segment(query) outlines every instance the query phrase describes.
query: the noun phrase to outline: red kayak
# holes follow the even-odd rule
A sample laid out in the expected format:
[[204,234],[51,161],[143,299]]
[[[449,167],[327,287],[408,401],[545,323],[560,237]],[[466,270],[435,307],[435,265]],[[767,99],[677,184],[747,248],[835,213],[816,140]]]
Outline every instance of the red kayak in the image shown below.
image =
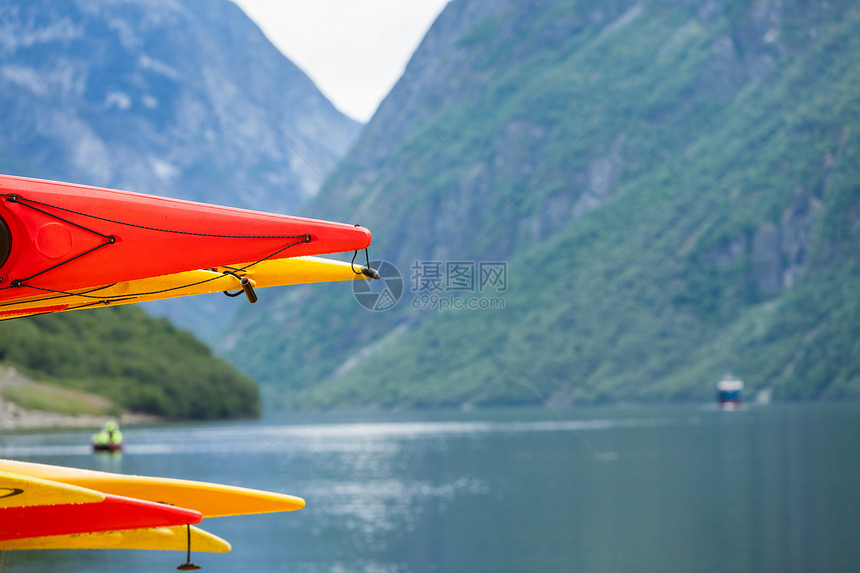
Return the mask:
[[63,292],[244,261],[256,261],[366,249],[371,241],[371,233],[361,226],[273,214],[80,185],[0,175],[0,302],[33,296],[35,292]]
[[99,502],[0,508],[0,540],[15,539],[40,536],[73,534],[89,532],[107,531],[193,524],[199,523],[202,519],[201,513],[197,511],[158,503],[111,495],[105,495],[104,501]]

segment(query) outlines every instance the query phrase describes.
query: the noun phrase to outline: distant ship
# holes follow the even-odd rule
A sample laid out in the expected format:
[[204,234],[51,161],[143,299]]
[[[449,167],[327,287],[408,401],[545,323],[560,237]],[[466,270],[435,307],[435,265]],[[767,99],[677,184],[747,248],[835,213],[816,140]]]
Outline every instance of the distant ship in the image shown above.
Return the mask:
[[726,374],[717,384],[718,402],[721,408],[729,410],[740,408],[742,404],[742,392],[744,384],[741,380],[730,374]]

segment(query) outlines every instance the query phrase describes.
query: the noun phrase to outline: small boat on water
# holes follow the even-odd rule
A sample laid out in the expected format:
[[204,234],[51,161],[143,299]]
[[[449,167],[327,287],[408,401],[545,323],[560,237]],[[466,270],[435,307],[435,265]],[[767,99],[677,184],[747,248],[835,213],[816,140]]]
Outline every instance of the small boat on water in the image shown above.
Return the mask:
[[100,432],[93,435],[92,440],[93,452],[118,452],[122,451],[123,437],[118,424],[114,421],[108,421]]
[[717,383],[717,391],[718,403],[721,408],[727,410],[737,409],[741,407],[742,403],[742,392],[744,384],[741,380],[731,374],[727,374]]
[[107,444],[97,444],[93,443],[93,452],[122,452],[122,443],[113,444],[115,443]]

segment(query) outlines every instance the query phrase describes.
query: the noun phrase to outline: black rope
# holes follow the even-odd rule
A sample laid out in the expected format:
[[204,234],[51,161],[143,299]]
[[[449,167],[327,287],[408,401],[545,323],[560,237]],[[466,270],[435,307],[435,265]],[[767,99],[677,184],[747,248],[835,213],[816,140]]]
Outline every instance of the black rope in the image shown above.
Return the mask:
[[[27,285],[22,285],[35,290],[40,290],[44,292],[54,292],[58,296],[40,298],[33,301],[22,300],[18,299],[5,302],[0,302],[0,308],[19,305],[28,302],[44,302],[62,299],[71,296],[76,296],[86,298],[100,299],[105,297],[92,296],[91,293],[97,292],[115,286],[117,283],[110,284],[97,287],[78,293],[74,293],[69,291],[60,291]],[[135,296],[133,295],[110,295],[111,297],[116,298],[127,296]]]
[[12,195],[7,198],[9,202],[17,203],[41,213],[82,229],[86,231],[100,236],[111,241],[111,243],[115,242],[115,238],[109,235],[105,235],[93,229],[88,228],[79,224],[29,204],[31,202],[45,206],[55,208],[60,208],[47,204],[23,199],[23,198],[17,195]]
[[365,248],[366,263],[365,267],[357,271],[354,265],[358,252],[358,250],[355,251],[351,262],[351,268],[355,275],[363,275],[368,278],[376,280],[381,278],[379,272],[371,268],[369,260],[368,248]]
[[192,563],[190,559],[191,555],[191,537],[190,524],[186,524],[187,530],[187,558],[185,563],[181,564],[177,567],[177,570],[184,571],[188,571],[199,570],[201,567],[195,563]]
[[[60,295],[54,298],[71,297],[91,298],[96,302],[74,308],[80,308],[100,304],[108,304],[122,300],[129,300],[143,296],[148,296],[162,294],[204,284],[219,279],[225,274],[229,274],[235,276],[241,280],[237,273],[246,271],[253,266],[272,258],[290,248],[309,241],[310,235],[303,235],[307,240],[300,240],[279,249],[263,258],[242,267],[230,267],[231,271],[205,279],[191,282],[164,289],[143,292],[127,293],[120,295],[97,295],[89,294],[108,287],[100,287],[84,293],[78,293],[24,284],[18,286]],[[4,304],[9,305],[20,304],[20,301],[13,301]],[[245,290],[236,293],[241,295]],[[1,302],[0,306],[5,306]]]
[[9,288],[25,286],[30,286],[23,283],[66,264],[93,252],[103,247],[114,243],[104,243],[102,244],[87,250],[72,257],[67,260],[63,261],[23,279],[15,279],[11,281],[9,286],[2,288]]
[[[42,270],[24,279],[12,279],[8,285],[0,288],[0,290],[25,286],[24,282],[48,272],[77,259],[105,246],[115,244],[115,237],[111,235],[106,235],[95,230],[91,229],[29,204],[20,195],[14,194],[6,194],[7,202],[19,204],[71,225],[103,238],[106,242],[71,257],[48,268]],[[38,202],[37,203],[49,207],[53,206]]]
[[[244,294],[244,290],[239,290],[234,292],[224,291],[222,292],[227,296],[233,298],[237,297]],[[229,269],[222,272],[222,274],[232,276],[240,282],[242,277],[232,270]]]

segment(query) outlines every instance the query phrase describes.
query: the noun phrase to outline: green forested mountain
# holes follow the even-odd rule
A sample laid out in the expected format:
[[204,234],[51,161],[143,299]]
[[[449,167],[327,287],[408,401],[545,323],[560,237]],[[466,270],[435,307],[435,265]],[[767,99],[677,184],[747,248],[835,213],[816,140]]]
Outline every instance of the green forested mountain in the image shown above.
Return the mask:
[[[433,26],[400,81],[310,208],[313,214],[368,225],[376,236],[370,257],[392,261],[404,276],[405,292],[394,309],[370,313],[353,301],[348,285],[291,290],[244,311],[220,349],[266,386],[267,395],[291,406],[497,404],[623,400],[711,399],[716,379],[729,370],[741,376],[753,392],[766,389],[782,399],[856,397],[860,392],[860,90],[860,11],[853,1],[803,2],[795,0],[597,1],[453,0]],[[427,268],[448,269],[447,263],[506,263],[507,290],[417,284]],[[505,308],[436,311],[425,309],[429,294],[442,301],[499,299]]]
[[14,367],[33,377],[101,395],[128,409],[174,418],[211,419],[254,416],[260,411],[259,393],[255,384],[222,360],[212,356],[211,350],[188,333],[178,330],[165,319],[153,319],[135,306],[119,306],[93,310],[40,316],[0,322],[0,364]]

